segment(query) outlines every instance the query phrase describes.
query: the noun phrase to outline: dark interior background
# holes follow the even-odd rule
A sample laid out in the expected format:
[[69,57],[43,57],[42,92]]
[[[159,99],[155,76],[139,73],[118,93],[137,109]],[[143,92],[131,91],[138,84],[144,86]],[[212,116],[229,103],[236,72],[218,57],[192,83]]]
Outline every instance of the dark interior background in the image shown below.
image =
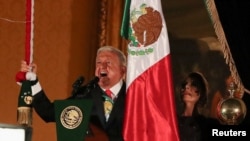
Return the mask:
[[174,79],[176,96],[176,102],[179,113],[180,109],[180,103],[179,94],[180,84],[183,79],[189,72],[194,71],[198,71],[204,74],[208,81],[209,87],[209,97],[207,106],[205,110],[203,111],[206,116],[212,116],[211,109],[211,105],[214,98],[215,93],[219,91],[225,92],[222,90],[225,89],[225,80],[230,74],[229,70],[228,65],[226,65],[224,57],[220,47],[220,43],[218,42],[216,34],[208,13],[205,2],[202,0],[188,0],[190,1],[178,0],[170,1],[166,0],[162,0],[162,4],[166,22],[169,34],[170,47],[172,58]]

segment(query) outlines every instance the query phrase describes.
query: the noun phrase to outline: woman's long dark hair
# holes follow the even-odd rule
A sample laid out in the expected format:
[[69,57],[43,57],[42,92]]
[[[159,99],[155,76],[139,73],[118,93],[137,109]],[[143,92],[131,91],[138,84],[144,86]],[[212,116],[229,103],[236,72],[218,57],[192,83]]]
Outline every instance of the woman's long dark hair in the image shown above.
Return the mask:
[[[203,75],[201,73],[197,72],[192,72],[188,74],[188,75],[181,84],[181,93],[185,87],[189,81],[190,83],[191,81],[191,86],[195,87],[196,89],[197,87],[197,92],[200,96],[199,100],[198,101],[195,106],[195,108],[193,112],[193,115],[198,114],[198,108],[201,108],[205,106],[207,102],[208,85],[207,81]],[[182,93],[181,95],[181,101],[182,99]]]

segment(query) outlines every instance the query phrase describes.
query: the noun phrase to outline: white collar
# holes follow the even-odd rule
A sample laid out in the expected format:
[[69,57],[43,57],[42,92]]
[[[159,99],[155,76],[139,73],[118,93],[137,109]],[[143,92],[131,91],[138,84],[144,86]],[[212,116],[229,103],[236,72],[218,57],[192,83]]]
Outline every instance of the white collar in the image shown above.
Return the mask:
[[[116,97],[117,97],[119,92],[121,88],[123,83],[123,79],[122,79],[112,87],[108,90],[111,90],[113,95]],[[104,91],[106,90],[104,89],[103,89]]]

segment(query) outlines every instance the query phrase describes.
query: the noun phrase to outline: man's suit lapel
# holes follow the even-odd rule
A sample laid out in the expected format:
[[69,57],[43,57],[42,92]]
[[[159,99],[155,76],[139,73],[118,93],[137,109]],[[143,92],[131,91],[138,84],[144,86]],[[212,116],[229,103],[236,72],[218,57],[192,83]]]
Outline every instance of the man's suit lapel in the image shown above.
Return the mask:
[[125,108],[124,107],[124,106],[126,86],[124,82],[120,91],[117,98],[113,106],[112,112],[111,113],[109,117],[109,119],[106,123],[106,119],[104,113],[104,100],[102,96],[102,94],[104,94],[100,87],[99,89],[96,89],[93,91],[92,92],[93,99],[95,103],[96,107],[96,112],[101,123],[104,128],[108,127],[112,122],[116,116],[120,115],[118,114],[124,114],[120,112],[124,110],[120,110]]
[[93,93],[92,97],[93,95],[93,99],[95,103],[94,105],[96,105],[96,112],[100,121],[100,123],[101,123],[103,127],[105,127],[106,121],[105,122],[104,110],[103,99],[102,95],[102,91],[103,90],[99,89],[95,91],[93,91],[92,95]]
[[112,124],[112,122],[117,115],[122,114],[124,113],[121,113],[121,109],[125,108],[124,107],[125,95],[125,91],[126,87],[124,82],[123,85],[120,91],[119,92],[117,99],[116,99],[114,104],[113,107],[113,108],[109,117],[107,124],[108,127],[111,122]]

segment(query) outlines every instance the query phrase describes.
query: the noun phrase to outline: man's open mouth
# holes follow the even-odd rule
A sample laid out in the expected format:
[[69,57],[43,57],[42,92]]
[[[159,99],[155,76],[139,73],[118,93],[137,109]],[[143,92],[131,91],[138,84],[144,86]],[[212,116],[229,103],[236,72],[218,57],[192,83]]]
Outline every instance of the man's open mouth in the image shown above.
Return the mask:
[[103,77],[107,76],[107,72],[102,72],[101,71],[100,76]]

